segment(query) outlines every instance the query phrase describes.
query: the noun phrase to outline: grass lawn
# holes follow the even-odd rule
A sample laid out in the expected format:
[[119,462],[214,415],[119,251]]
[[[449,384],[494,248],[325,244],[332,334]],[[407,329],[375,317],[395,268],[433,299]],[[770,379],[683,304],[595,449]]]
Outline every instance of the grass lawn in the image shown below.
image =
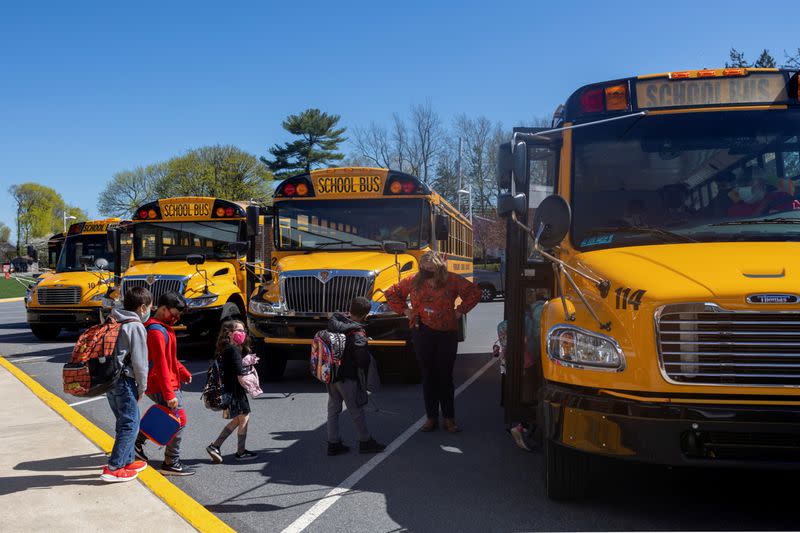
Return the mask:
[[12,298],[24,296],[26,289],[22,284],[14,279],[6,280],[0,272],[0,298]]

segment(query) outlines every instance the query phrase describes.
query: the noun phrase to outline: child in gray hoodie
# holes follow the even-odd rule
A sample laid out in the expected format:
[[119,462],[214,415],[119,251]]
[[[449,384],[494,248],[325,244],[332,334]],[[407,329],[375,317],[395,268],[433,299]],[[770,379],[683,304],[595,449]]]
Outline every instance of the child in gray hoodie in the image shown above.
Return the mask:
[[139,429],[140,417],[138,403],[147,387],[148,367],[147,334],[143,322],[149,318],[152,301],[152,294],[145,287],[133,287],[124,294],[123,308],[115,308],[112,312],[111,318],[122,323],[116,343],[116,354],[123,368],[123,372],[119,379],[107,393],[110,406],[116,418],[116,437],[108,463],[101,475],[102,480],[108,482],[122,482],[134,480],[140,471],[147,467],[147,462],[135,460],[134,445]]

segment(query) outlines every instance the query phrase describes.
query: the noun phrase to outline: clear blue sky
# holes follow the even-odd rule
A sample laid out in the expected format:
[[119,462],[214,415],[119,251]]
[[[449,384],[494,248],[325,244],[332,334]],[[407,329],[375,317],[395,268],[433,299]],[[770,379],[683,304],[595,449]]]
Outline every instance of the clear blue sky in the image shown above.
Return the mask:
[[9,185],[29,181],[44,183],[58,190],[68,202],[97,215],[95,198],[114,172],[165,159],[197,146],[229,143],[261,156],[271,144],[288,140],[279,124],[285,116],[313,106],[342,116],[342,124],[350,127],[389,120],[391,113],[428,100],[447,122],[456,114],[484,115],[509,127],[552,112],[574,89],[585,83],[629,75],[722,65],[732,45],[753,58],[766,46],[779,58],[800,45],[795,2],[574,2],[494,2],[372,2],[135,2],[123,7],[113,2],[4,2],[0,14],[0,221],[14,227],[13,205],[6,192]]

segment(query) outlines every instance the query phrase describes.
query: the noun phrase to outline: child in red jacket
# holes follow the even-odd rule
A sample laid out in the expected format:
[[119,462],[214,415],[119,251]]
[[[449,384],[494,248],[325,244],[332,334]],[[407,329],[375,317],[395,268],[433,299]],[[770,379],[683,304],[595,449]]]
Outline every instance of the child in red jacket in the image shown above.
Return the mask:
[[[180,320],[181,313],[185,310],[185,303],[182,297],[175,293],[165,293],[159,298],[156,313],[146,322],[149,371],[146,393],[152,401],[175,411],[181,422],[181,428],[166,446],[161,470],[163,474],[185,476],[194,474],[194,471],[180,462],[180,451],[181,435],[186,423],[186,416],[182,400],[181,384],[192,382],[191,373],[177,359],[176,337],[172,326]],[[135,445],[136,455],[142,460],[147,461],[143,448],[146,437],[140,432]]]

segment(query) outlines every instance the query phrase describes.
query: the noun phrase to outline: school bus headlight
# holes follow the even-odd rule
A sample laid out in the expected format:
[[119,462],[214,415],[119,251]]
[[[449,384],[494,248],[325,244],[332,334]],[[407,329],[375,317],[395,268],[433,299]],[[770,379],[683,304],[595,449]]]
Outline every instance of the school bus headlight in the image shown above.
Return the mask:
[[212,304],[218,300],[218,295],[207,295],[209,296],[204,296],[192,298],[186,298],[185,300],[188,306],[189,307],[196,308],[203,307]]
[[271,315],[281,312],[281,305],[278,303],[252,298],[249,303],[249,311],[254,314],[259,315]]
[[558,364],[575,368],[620,371],[625,368],[625,359],[621,348],[617,342],[611,337],[572,326],[561,325],[552,328],[548,334],[547,350],[549,358]]

